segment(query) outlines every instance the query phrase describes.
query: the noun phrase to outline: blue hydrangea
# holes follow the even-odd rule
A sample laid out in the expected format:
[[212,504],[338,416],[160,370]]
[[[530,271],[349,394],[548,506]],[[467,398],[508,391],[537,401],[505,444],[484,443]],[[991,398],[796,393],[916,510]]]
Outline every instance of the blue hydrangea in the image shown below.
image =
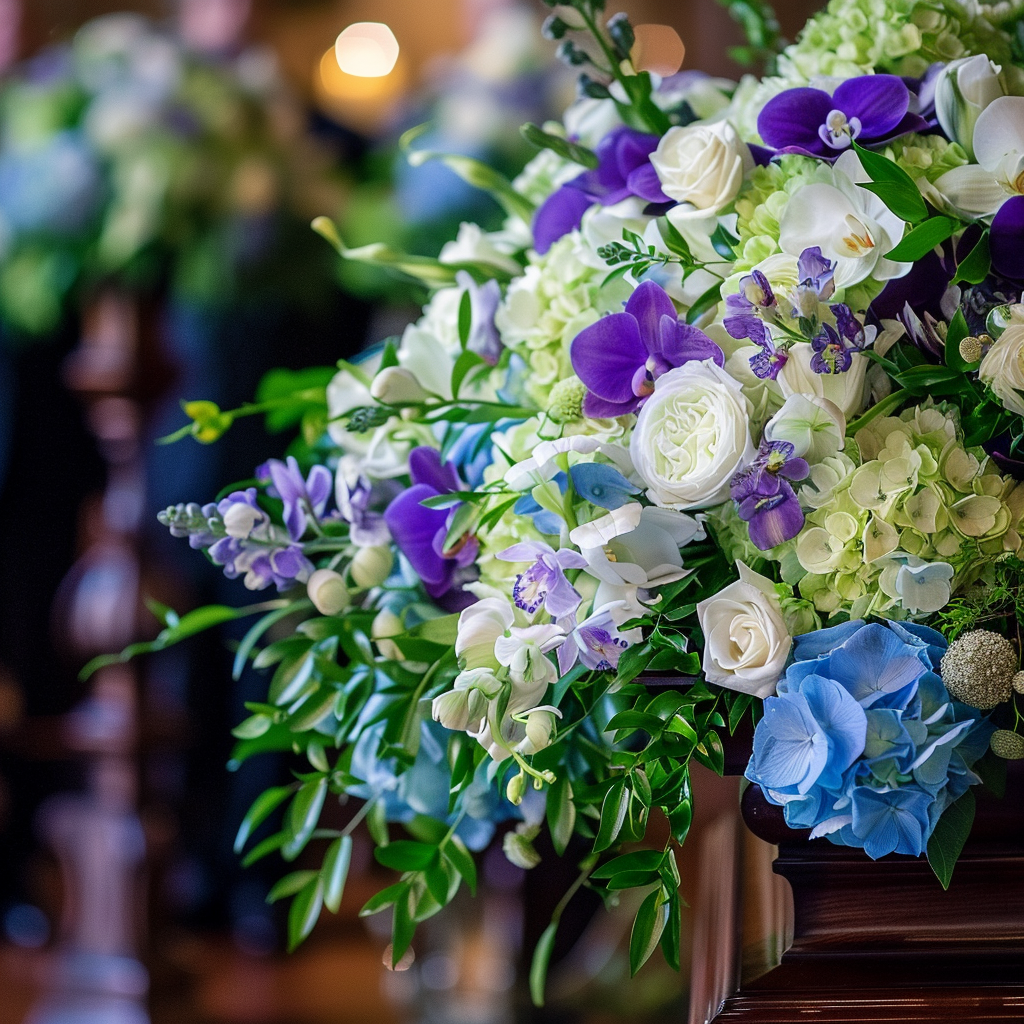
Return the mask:
[[834,844],[862,847],[872,859],[894,852],[920,856],[943,811],[972,785],[981,781],[971,767],[985,752],[993,728],[977,710],[951,699],[938,673],[946,642],[939,633],[921,625],[893,622],[868,624],[860,619],[795,638],[794,659],[778,687],[778,695],[764,700],[764,715],[755,732],[753,754],[746,773],[771,803],[781,806],[790,827],[812,830],[812,837],[827,835]]

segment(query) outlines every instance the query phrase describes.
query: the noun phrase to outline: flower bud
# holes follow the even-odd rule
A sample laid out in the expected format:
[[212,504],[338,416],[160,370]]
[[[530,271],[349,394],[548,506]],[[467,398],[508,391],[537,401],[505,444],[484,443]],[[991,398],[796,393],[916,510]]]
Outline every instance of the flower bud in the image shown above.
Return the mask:
[[983,350],[981,341],[978,337],[972,336],[967,336],[960,341],[959,348],[959,353],[962,359],[967,363],[973,363],[977,362],[982,358]]
[[983,53],[974,56],[951,61],[940,73],[935,84],[935,105],[937,119],[948,137],[962,146],[973,159],[973,134],[978,117],[991,102],[1005,93],[999,79],[1000,66],[994,64]]
[[329,616],[336,615],[348,607],[351,600],[348,590],[341,575],[333,570],[327,569],[319,569],[312,573],[307,583],[307,593],[314,606],[321,614]]
[[253,529],[265,519],[265,515],[261,510],[239,500],[229,507],[223,517],[224,528],[228,536],[240,539],[244,539],[249,537]]
[[529,870],[537,866],[541,861],[541,857],[534,848],[532,840],[540,832],[536,826],[527,826],[522,823],[514,831],[506,833],[503,839],[503,851],[506,857],[512,864],[525,870]]
[[1010,730],[1000,729],[994,732],[990,740],[990,746],[993,753],[1002,758],[1008,760],[1024,759],[1024,736]]
[[373,380],[370,390],[371,396],[378,401],[390,405],[424,402],[430,396],[409,369],[393,366],[381,370]]
[[525,725],[526,731],[526,739],[519,744],[520,752],[527,754],[534,754],[546,748],[551,743],[555,730],[555,722],[556,716],[561,717],[560,713],[553,709],[545,707],[533,710],[528,714]]
[[471,696],[479,691],[452,690],[434,697],[431,708],[432,718],[445,728],[454,731],[465,731],[470,721],[469,706]]
[[510,779],[506,787],[506,796],[510,803],[517,806],[522,802],[523,796],[526,786],[525,776],[522,771]]
[[371,636],[382,656],[393,661],[402,661],[406,658],[397,645],[387,638],[399,635],[404,632],[404,626],[398,616],[389,610],[383,609],[375,617],[371,626]]
[[390,575],[394,561],[391,549],[385,546],[361,547],[351,562],[349,571],[352,579],[359,587],[368,589],[382,584]]

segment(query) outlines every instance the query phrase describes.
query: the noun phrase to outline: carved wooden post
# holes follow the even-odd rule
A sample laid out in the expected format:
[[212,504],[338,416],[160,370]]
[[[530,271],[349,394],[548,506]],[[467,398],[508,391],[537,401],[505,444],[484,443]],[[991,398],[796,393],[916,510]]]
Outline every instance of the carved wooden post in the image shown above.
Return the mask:
[[[51,966],[47,993],[30,1017],[30,1024],[146,1024],[147,974],[138,957],[145,903],[140,878],[145,850],[143,831],[137,812],[138,679],[135,665],[111,665],[96,672],[89,697],[64,720],[63,746],[87,759],[88,786],[84,795],[55,797],[40,811],[41,828],[60,859],[65,885],[65,905],[61,933]],[[130,297],[111,291],[101,294],[86,314],[82,344],[67,363],[68,384],[86,400],[90,423],[108,467],[107,484],[100,502],[86,511],[87,548],[63,584],[55,608],[55,635],[77,659],[121,648],[137,638],[140,567],[135,545],[144,505],[144,471],[142,445],[144,405],[161,374],[154,372],[151,311]]]

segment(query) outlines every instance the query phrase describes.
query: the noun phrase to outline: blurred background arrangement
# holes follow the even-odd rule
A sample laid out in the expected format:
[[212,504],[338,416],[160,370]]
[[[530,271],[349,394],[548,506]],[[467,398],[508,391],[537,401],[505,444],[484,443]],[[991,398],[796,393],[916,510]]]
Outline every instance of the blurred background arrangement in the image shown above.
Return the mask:
[[[564,880],[540,881],[509,865],[498,847],[484,863],[485,895],[426,933],[409,970],[387,972],[381,958],[388,938],[357,910],[379,885],[368,849],[358,846],[342,909],[293,957],[283,953],[284,928],[265,897],[276,879],[261,865],[245,870],[232,851],[235,829],[254,796],[289,767],[268,759],[229,772],[232,727],[259,689],[250,678],[230,683],[233,632],[164,652],[84,686],[76,675],[87,658],[154,635],[144,597],[181,610],[230,598],[231,582],[177,545],[156,525],[156,510],[246,477],[267,446],[255,416],[215,446],[156,444],[181,423],[180,400],[203,399],[233,408],[308,366],[329,366],[400,330],[416,315],[417,287],[376,268],[341,262],[308,225],[318,213],[333,217],[350,246],[380,241],[412,253],[435,256],[467,220],[496,227],[501,210],[439,163],[409,166],[399,145],[403,132],[422,124],[421,147],[484,158],[512,177],[532,154],[518,127],[559,113],[572,100],[574,80],[538,32],[545,6],[530,0],[0,0],[0,692],[0,1024],[413,1022],[683,1020],[690,977],[662,969],[628,980],[628,914],[583,908],[556,951],[549,1008],[533,1011],[522,995],[521,945],[535,941]],[[716,0],[622,0],[631,20],[686,48],[683,69],[736,78],[745,70],[727,55],[743,34]],[[706,775],[683,881],[690,930],[700,927],[724,833],[736,827],[737,782]],[[388,27],[375,46],[391,67],[361,68],[358,29],[365,21]],[[814,0],[778,3],[782,33],[790,37],[818,5]],[[744,912],[765,922],[777,915],[778,891],[767,888]]]

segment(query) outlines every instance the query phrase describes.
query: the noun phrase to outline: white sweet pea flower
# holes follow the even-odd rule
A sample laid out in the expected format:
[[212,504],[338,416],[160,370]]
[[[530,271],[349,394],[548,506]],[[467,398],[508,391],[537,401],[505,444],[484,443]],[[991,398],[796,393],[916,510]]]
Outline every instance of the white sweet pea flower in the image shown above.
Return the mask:
[[783,617],[780,603],[771,581],[738,562],[740,579],[697,606],[697,614],[705,639],[703,670],[708,681],[726,688],[764,698],[774,693],[778,681],[784,670],[793,643]]
[[578,547],[588,563],[586,572],[602,582],[617,586],[638,587],[647,589],[680,579],[686,574],[680,549],[694,539],[703,538],[704,529],[696,519],[671,509],[647,507],[633,501],[593,521],[575,528],[570,534],[570,540]]
[[519,753],[526,755],[535,754],[549,746],[555,734],[556,720],[563,717],[561,711],[550,705],[543,705],[533,709],[526,714],[524,723],[526,735],[516,748]]
[[845,445],[846,418],[841,409],[831,401],[816,395],[794,393],[789,396],[781,409],[769,420],[764,429],[764,437],[769,440],[786,441],[794,445],[794,455],[805,458],[810,463],[817,463],[838,453]]
[[796,394],[826,400],[845,417],[856,415],[864,405],[866,390],[866,372],[870,362],[862,353],[854,352],[851,357],[851,366],[846,371],[839,373],[816,373],[810,368],[814,350],[809,343],[796,343],[789,351],[787,360],[777,377],[776,382],[784,397],[788,399]]
[[498,669],[500,663],[495,656],[495,642],[515,623],[515,612],[508,600],[497,598],[487,598],[467,607],[460,614],[454,651],[465,669],[484,668]]
[[666,195],[683,205],[672,210],[670,219],[674,222],[691,217],[702,218],[718,213],[736,198],[746,173],[753,168],[753,161],[748,147],[729,122],[723,120],[716,123],[671,127],[662,138],[651,160]]
[[581,454],[591,454],[604,448],[604,444],[592,436],[574,435],[569,437],[539,443],[535,448],[532,456],[510,467],[505,474],[505,482],[513,490],[525,491],[551,480],[557,473],[559,468],[555,461],[558,456],[570,452]]
[[479,263],[490,264],[516,276],[522,272],[522,268],[502,246],[502,238],[491,233],[485,232],[476,224],[468,222],[462,222],[455,240],[444,243],[438,258],[441,263]]
[[640,410],[630,444],[630,454],[636,471],[648,488],[648,497],[659,506],[680,510],[709,507],[725,501],[729,495],[729,483],[734,474],[753,459],[754,449],[750,428],[751,407],[738,382],[710,360],[705,362],[691,361],[660,376],[655,383],[654,392]]
[[546,685],[557,681],[558,673],[554,664],[546,655],[561,645],[565,639],[565,631],[553,623],[520,627],[511,626],[505,634],[497,638],[494,645],[494,656],[501,665],[507,668],[514,684],[521,686]]
[[870,180],[855,152],[846,149],[832,167],[833,183],[816,182],[802,186],[790,197],[780,222],[780,247],[784,252],[797,257],[807,248],[818,246],[825,257],[835,262],[835,283],[837,288],[847,287],[871,277],[880,281],[902,277],[911,269],[912,264],[895,262],[883,256],[903,238],[904,222],[889,210],[880,199],[856,184]]
[[940,125],[948,137],[962,146],[970,156],[974,156],[973,143],[975,125],[981,113],[995,100],[1005,93],[999,76],[1002,69],[982,53],[972,56],[951,61],[939,74],[935,83],[935,112]]

